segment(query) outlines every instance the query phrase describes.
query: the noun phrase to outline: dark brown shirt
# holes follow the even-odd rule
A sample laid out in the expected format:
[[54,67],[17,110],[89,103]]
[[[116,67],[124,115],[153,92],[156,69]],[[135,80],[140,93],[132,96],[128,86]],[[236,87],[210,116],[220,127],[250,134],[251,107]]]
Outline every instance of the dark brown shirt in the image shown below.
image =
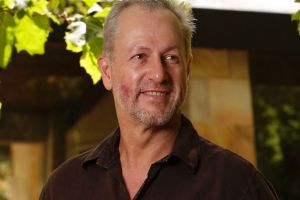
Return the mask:
[[[136,195],[134,199],[151,200],[263,200],[270,200],[277,199],[275,192],[270,184],[259,171],[254,168],[252,164],[235,154],[229,151],[215,145],[199,136],[190,123],[186,118],[182,117],[182,123],[180,132],[177,137],[172,153],[160,161],[153,163],[148,173],[148,177]],[[120,136],[119,130],[117,130],[96,148],[73,158],[67,161],[54,171],[48,180],[41,193],[40,200],[129,200],[130,198],[123,180],[121,171],[118,147]]]

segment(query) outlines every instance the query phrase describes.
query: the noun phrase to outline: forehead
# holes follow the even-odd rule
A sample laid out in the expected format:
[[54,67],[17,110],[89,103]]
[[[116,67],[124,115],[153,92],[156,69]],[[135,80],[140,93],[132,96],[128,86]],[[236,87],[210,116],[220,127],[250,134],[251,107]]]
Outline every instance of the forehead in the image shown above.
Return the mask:
[[162,8],[146,8],[140,5],[131,5],[123,10],[120,14],[117,20],[116,39],[123,40],[137,40],[138,38],[147,37],[158,38],[160,37],[167,41],[170,40],[176,41],[181,43],[183,40],[183,34],[182,27],[177,17],[169,10]]

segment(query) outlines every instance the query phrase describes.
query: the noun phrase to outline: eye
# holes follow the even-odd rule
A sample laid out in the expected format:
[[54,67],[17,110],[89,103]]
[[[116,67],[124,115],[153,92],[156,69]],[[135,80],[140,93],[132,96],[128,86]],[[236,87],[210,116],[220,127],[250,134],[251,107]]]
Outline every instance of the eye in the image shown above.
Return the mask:
[[141,60],[145,58],[147,56],[143,53],[137,53],[139,54],[135,54],[135,55],[131,57],[131,59],[136,60]]
[[175,64],[179,63],[180,60],[178,56],[177,55],[173,55],[169,54],[169,55],[164,56],[163,61],[164,59],[164,62],[171,64]]

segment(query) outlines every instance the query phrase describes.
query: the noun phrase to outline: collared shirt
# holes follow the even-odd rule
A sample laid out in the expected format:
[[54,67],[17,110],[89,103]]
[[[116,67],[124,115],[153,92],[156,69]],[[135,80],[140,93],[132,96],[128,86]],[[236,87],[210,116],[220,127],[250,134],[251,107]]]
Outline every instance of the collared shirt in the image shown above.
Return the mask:
[[[171,153],[164,158],[152,164],[145,181],[135,196],[134,200],[245,200],[269,200],[278,199],[272,186],[252,164],[237,155],[214,144],[199,136],[188,120],[182,116],[181,128],[176,139],[174,147]],[[120,138],[120,133],[118,129],[94,149],[70,159],[57,168],[49,178],[41,193],[40,200],[129,200],[130,198],[123,179],[118,146]]]

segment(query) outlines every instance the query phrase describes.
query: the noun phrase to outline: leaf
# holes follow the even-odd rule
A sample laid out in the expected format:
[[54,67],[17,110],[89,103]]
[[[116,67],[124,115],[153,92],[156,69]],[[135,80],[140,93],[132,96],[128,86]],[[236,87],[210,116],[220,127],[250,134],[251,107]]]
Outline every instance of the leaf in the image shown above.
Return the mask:
[[291,21],[292,20],[293,21],[297,21],[298,24],[297,27],[298,34],[300,35],[300,9],[299,11],[292,15]]
[[12,48],[14,41],[13,31],[13,27],[14,23],[13,18],[9,13],[5,12],[1,12],[0,15],[0,67],[4,67],[3,68],[7,66],[10,60],[12,52]]
[[102,37],[98,37],[94,36],[96,37],[90,38],[90,41],[89,39],[88,43],[90,47],[90,51],[92,51],[96,58],[99,57],[102,52],[103,37],[102,39]]
[[96,12],[100,12],[104,9],[98,4],[96,2],[93,6],[88,9],[87,13],[90,14]]
[[80,59],[80,66],[84,68],[87,73],[88,74],[90,75],[93,82],[95,85],[101,78],[101,74],[99,68],[98,69],[97,59],[95,55],[90,49],[89,45],[86,45],[83,51],[83,53]]
[[65,38],[66,46],[67,44],[66,49],[73,52],[78,53],[82,51],[82,47],[76,46],[70,41],[71,40],[66,39]]
[[1,0],[4,1],[0,3],[1,4],[3,4],[3,6],[8,8],[12,8],[14,3],[14,0]]
[[48,16],[51,20],[57,24],[61,24],[61,23],[58,17],[56,17],[53,13],[49,11],[48,6],[49,6],[49,2],[45,0],[35,0],[32,5],[28,8],[28,12],[30,16],[33,16],[35,14],[44,15]]
[[31,16],[32,15],[35,13],[42,15],[47,15],[49,13],[48,8],[48,6],[49,2],[45,0],[35,0],[37,1],[33,1],[33,4],[28,8],[28,12]]
[[109,13],[111,9],[111,7],[107,7],[105,8],[104,8],[102,12],[99,12],[93,15],[93,17],[99,18],[103,18],[107,17],[107,16]]
[[16,43],[15,45],[16,47],[18,52],[19,52],[23,50],[27,51],[30,55],[39,54],[44,54],[44,45],[51,30],[48,17],[36,14],[31,17],[27,15],[26,15],[18,21],[18,23],[14,31],[16,39]]
[[55,9],[59,7],[61,2],[60,0],[50,0],[49,2],[49,6],[51,9]]
[[292,21],[299,21],[300,19],[300,10],[298,11],[294,14],[292,16]]
[[83,0],[88,7],[92,7],[93,5],[99,1],[100,0]]
[[101,54],[102,50],[102,48],[103,38],[97,34],[102,28],[102,22],[97,19],[93,18],[89,18],[86,23],[87,23],[87,43],[84,47],[83,49],[83,53],[80,59],[80,64],[91,77],[93,81],[94,84],[98,82],[100,80],[101,76],[97,61],[97,57]]
[[86,38],[89,42],[89,40],[93,40],[96,37],[102,37],[102,33],[103,27],[101,19],[92,17],[88,17],[86,22],[87,28]]

